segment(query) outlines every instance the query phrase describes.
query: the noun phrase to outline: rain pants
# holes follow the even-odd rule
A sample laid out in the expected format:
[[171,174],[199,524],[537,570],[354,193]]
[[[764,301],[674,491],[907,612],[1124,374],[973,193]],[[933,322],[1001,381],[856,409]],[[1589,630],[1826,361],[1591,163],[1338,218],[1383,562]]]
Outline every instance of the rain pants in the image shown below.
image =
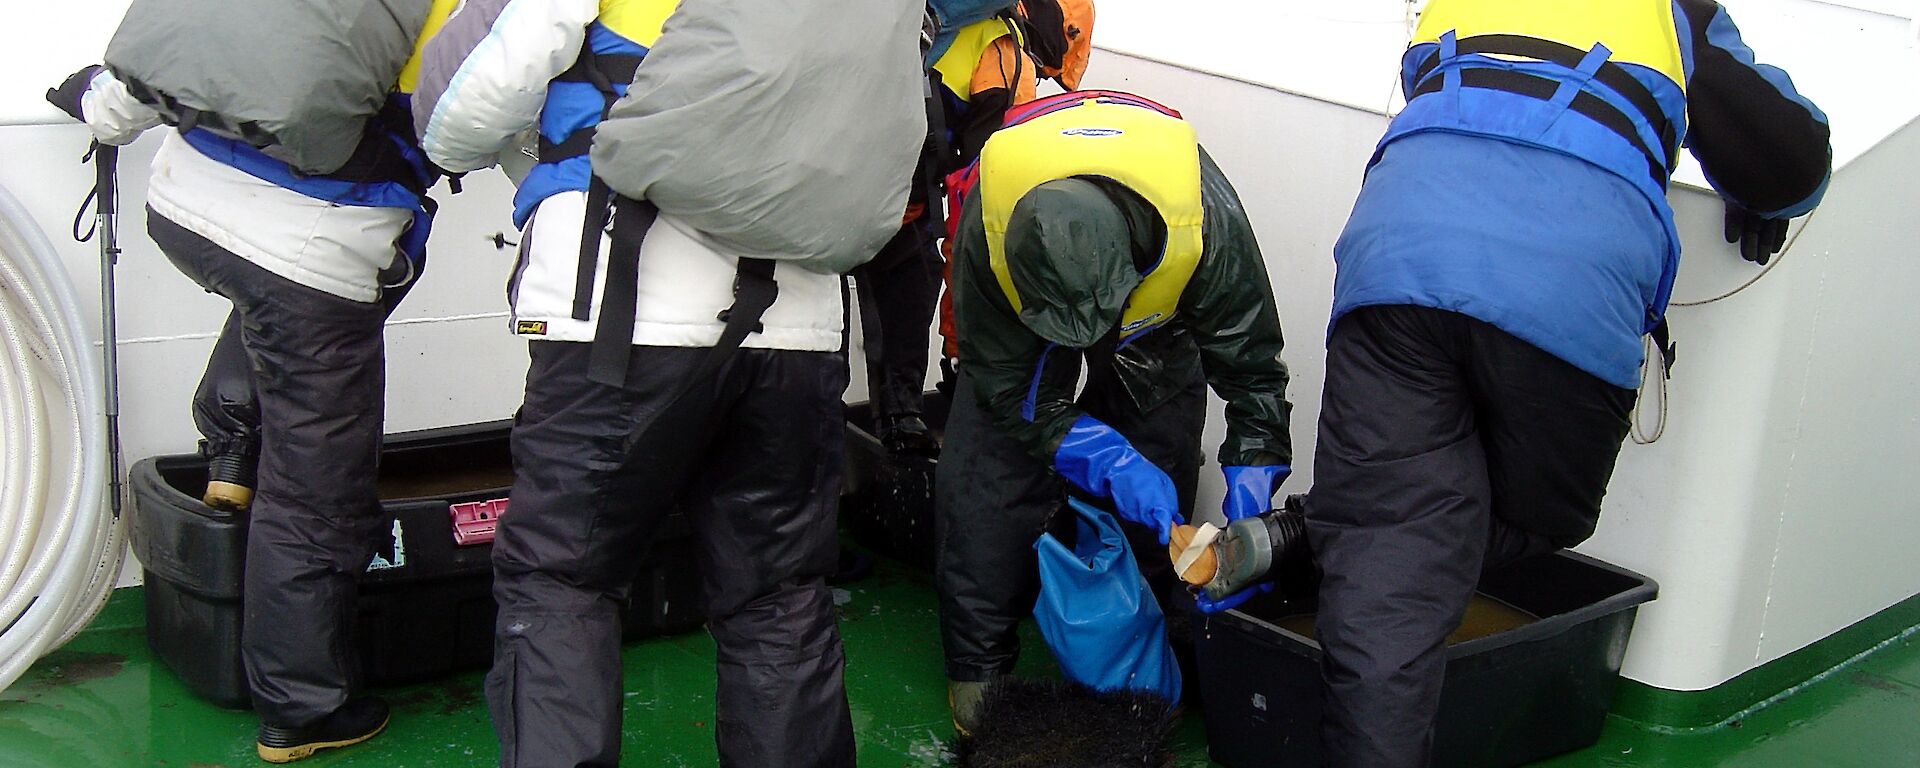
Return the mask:
[[[485,168],[527,128],[540,131],[541,161],[521,184],[514,211],[524,239],[508,289],[514,333],[528,339],[532,366],[512,436],[516,481],[495,542],[496,647],[486,692],[505,767],[619,765],[622,707],[618,606],[663,513],[679,505],[691,522],[702,583],[701,605],[717,650],[716,742],[722,767],[816,768],[853,765],[854,747],[832,597],[824,581],[836,566],[835,511],[841,479],[846,373],[842,277],[814,262],[747,260],[767,267],[750,282],[756,294],[770,282],[778,291],[738,349],[726,350],[721,337],[746,293],[745,252],[719,233],[753,230],[750,211],[676,211],[667,199],[650,221],[625,200],[616,205],[614,236],[598,236],[595,174],[653,189],[688,191],[687,181],[665,166],[602,166],[638,152],[714,139],[710,124],[679,141],[633,143],[641,132],[671,129],[679,109],[651,110],[685,96],[686,118],[698,113],[700,91],[680,93],[648,76],[648,55],[668,63],[678,22],[747,11],[713,3],[686,17],[668,0],[470,0],[427,51],[417,112],[428,156],[451,170]],[[919,6],[862,0],[844,24],[809,32],[829,41],[879,25],[901,31],[826,50],[827,58],[869,51],[912,72]],[[633,303],[625,360],[610,377],[589,376],[609,311],[617,285]],[[785,82],[804,92],[834,83],[774,67],[755,78],[748,69],[784,60],[769,53],[702,73],[698,79],[735,77],[757,89]],[[790,131],[807,142],[842,135],[833,121],[860,119],[849,110],[804,125],[769,122],[789,112],[769,107],[754,114],[756,131]],[[748,152],[720,159],[753,174],[805,167]],[[604,122],[608,89],[624,95],[634,83],[626,119]],[[903,207],[911,146],[901,162],[891,218]],[[615,240],[641,243],[622,255],[623,277],[609,257]],[[759,199],[792,216],[799,197]],[[752,39],[787,16],[754,19]],[[918,118],[898,138],[903,146],[919,142]],[[721,23],[697,31],[724,37],[733,29]],[[792,18],[824,12],[810,2]],[[785,42],[818,42],[805,33]],[[885,195],[863,187],[860,199]]]

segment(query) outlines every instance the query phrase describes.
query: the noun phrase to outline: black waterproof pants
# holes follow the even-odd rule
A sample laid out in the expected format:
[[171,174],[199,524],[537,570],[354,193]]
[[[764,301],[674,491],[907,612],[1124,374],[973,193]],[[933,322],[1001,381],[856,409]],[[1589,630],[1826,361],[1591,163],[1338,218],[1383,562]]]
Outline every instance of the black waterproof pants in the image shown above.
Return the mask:
[[[243,341],[241,312],[236,308],[229,315],[215,344],[193,399],[192,414],[197,430],[204,438],[206,455],[235,454],[257,460],[259,454],[261,417],[252,369]],[[417,269],[414,276],[403,285],[385,288],[379,300],[388,316],[418,282]]]
[[843,683],[843,653],[827,579],[836,566],[835,512],[844,459],[842,397],[848,379],[843,355],[741,348],[713,381],[699,382],[675,401],[709,349],[635,347],[623,388],[588,381],[589,343],[534,341],[525,397],[511,437],[516,479],[493,549],[498,620],[494,663],[485,687],[506,767],[615,766],[620,761],[622,702],[619,606],[662,515],[677,505],[688,513],[702,577],[702,604],[717,651],[716,738],[722,767],[817,768],[854,765],[854,743]]
[[[1039,585],[1034,543],[1064,503],[1068,485],[1045,461],[1033,456],[996,428],[978,403],[970,379],[963,371],[959,378],[935,482],[936,581],[948,679],[979,682],[1011,671],[1018,656],[1017,625],[1033,611]],[[1202,456],[1199,445],[1205,417],[1206,389],[1195,363],[1191,382],[1167,401],[1144,413],[1135,405],[1109,366],[1094,364],[1079,403],[1087,413],[1120,431],[1142,455],[1170,474],[1179,494],[1182,514],[1190,520]],[[1178,615],[1167,607],[1177,581],[1156,532],[1124,520],[1120,521],[1137,563],[1168,616]],[[1098,499],[1095,504],[1111,510],[1110,500]]]
[[1309,540],[1322,573],[1317,624],[1326,690],[1322,736],[1327,765],[1336,768],[1417,768],[1428,765],[1445,662],[1444,637],[1458,626],[1483,569],[1577,544],[1590,536],[1628,423],[1635,392],[1615,387],[1489,324],[1460,314],[1413,306],[1359,308],[1339,319],[1328,342],[1327,372],[1307,522]]
[[931,216],[924,216],[904,225],[872,260],[853,273],[859,303],[869,396],[877,424],[893,418],[922,414],[930,332],[942,279],[942,260],[936,245]]
[[357,587],[385,525],[375,490],[384,409],[383,304],[350,301],[279,277],[148,210],[149,234],[174,265],[201,286],[230,300],[258,404],[261,442],[257,486],[251,510],[244,581],[242,653],[254,706],[264,722],[284,726],[305,725],[342,705],[358,681],[353,644]]

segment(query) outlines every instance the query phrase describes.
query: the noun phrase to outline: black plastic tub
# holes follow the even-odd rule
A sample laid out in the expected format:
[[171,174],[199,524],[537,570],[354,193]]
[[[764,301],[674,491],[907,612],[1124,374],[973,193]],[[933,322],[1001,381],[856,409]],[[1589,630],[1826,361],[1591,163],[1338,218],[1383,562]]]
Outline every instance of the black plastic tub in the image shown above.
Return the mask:
[[[388,435],[382,451],[380,486],[383,507],[390,520],[360,586],[356,632],[364,681],[376,685],[412,682],[489,664],[496,608],[491,595],[490,518],[504,509],[512,478],[507,421]],[[195,454],[146,458],[131,467],[130,540],[143,568],[148,645],[194,694],[223,706],[244,707],[250,702],[239,652],[247,516],[208,509],[197,499],[206,479],[205,461]],[[689,630],[703,623],[696,609],[698,581],[686,519],[677,513],[668,515],[653,548],[640,567],[623,622],[628,639]],[[455,511],[470,522],[456,531]]]
[[[1596,743],[1610,706],[1637,606],[1655,598],[1658,586],[1647,577],[1574,552],[1528,560],[1490,575],[1481,585],[1480,595],[1538,618],[1531,623],[1449,646],[1445,680],[1436,727],[1433,765],[1437,768],[1500,768],[1520,765]],[[1283,619],[1314,608],[1276,595],[1210,618],[1194,613],[1194,634],[1211,758],[1229,768],[1309,768],[1322,765],[1319,742],[1321,704],[1320,647],[1314,640],[1279,626]]]
[[[934,558],[933,493],[936,461],[928,457],[890,457],[874,432],[870,405],[864,402],[846,405],[847,486],[840,508],[840,526],[862,547],[919,569],[931,570]],[[923,418],[937,437],[943,434],[950,403],[944,395],[932,391],[925,393]]]

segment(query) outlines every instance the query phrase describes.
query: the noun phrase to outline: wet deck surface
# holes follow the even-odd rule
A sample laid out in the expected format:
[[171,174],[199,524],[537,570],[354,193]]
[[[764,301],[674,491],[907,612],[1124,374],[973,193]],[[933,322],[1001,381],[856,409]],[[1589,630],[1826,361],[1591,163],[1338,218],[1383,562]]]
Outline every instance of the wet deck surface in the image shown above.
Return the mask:
[[[253,756],[254,719],[249,713],[218,708],[195,699],[145,649],[140,590],[121,590],[91,630],[40,664],[0,697],[0,765],[6,768],[156,766],[200,768],[266,765]],[[1871,768],[1920,764],[1920,643],[1908,640],[1808,688],[1733,727],[1696,735],[1659,734],[1613,718],[1599,745],[1542,764],[1556,768],[1670,766],[1823,766]],[[847,681],[863,767],[940,766],[949,733],[933,596],[927,576],[885,565],[872,578],[847,586],[840,618],[849,658]],[[631,644],[624,651],[626,694],[624,764],[635,766],[713,766],[713,649],[704,632]],[[475,671],[429,684],[383,689],[397,710],[388,731],[369,743],[299,762],[304,766],[389,766],[411,768],[492,765],[496,750],[481,693],[481,675]],[[1209,765],[1199,713],[1190,711],[1175,735],[1181,768]],[[1050,662],[1036,636],[1027,632],[1023,674],[1049,674]]]

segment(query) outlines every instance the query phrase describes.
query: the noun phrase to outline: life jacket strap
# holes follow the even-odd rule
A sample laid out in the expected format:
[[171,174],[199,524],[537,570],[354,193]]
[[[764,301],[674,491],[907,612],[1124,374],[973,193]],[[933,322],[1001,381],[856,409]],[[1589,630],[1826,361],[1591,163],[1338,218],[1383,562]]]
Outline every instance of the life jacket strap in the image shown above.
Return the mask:
[[[1456,39],[1450,56],[1443,50],[1434,51],[1416,68],[1414,96],[1441,90],[1441,80],[1428,78],[1446,57],[1470,54],[1514,56],[1553,63],[1574,71],[1582,71],[1591,52],[1553,41],[1519,35],[1489,34]],[[1655,153],[1638,137],[1626,115],[1617,108],[1607,105],[1622,120],[1601,120],[1608,128],[1621,132],[1612,123],[1625,121],[1626,137],[1648,154],[1652,163],[1667,170],[1656,174],[1663,186],[1677,156],[1678,146],[1676,130],[1649,89],[1617,63],[1608,60],[1595,70],[1593,78],[1625,99],[1659,138],[1661,152]],[[1497,86],[1475,85],[1463,77],[1462,85],[1509,90]],[[1479,71],[1505,71],[1468,67],[1463,73]],[[1532,95],[1536,87],[1530,87],[1524,95]],[[1591,101],[1606,102],[1592,96]]]
[[[658,208],[649,202],[620,196],[615,199],[607,278],[588,362],[588,380],[609,386],[623,386],[627,378],[634,336],[639,256],[647,233],[657,221]],[[761,319],[778,297],[778,285],[774,279],[775,261],[741,257],[736,268],[733,304],[716,316],[724,324],[720,337],[704,356],[699,368],[685,380],[668,405],[669,409],[697,387],[708,386],[748,335],[765,330]]]
[[[657,219],[658,208],[648,201],[619,196],[614,204],[612,240],[599,316],[589,358],[588,377],[595,382],[617,387],[624,383],[631,353],[637,303],[637,270],[640,251],[646,235]],[[595,185],[604,188],[596,179]]]
[[[589,320],[601,238],[608,225],[613,197],[611,190],[598,176],[592,176],[587,190],[585,218],[582,225],[576,272],[576,282],[570,317],[580,321]],[[597,54],[589,47],[583,47],[574,64],[554,80],[592,83],[603,95],[604,103],[601,118],[605,120],[619,96],[613,82],[630,82],[643,57],[629,54]],[[544,164],[587,155],[595,135],[595,125],[576,130],[563,142],[551,142],[541,136],[539,161]]]
[[[1617,107],[1584,90],[1574,95],[1568,108],[1597,123],[1631,143],[1647,157],[1649,174],[1661,188],[1666,187],[1670,171],[1656,153],[1640,138],[1631,119]],[[1489,68],[1467,68],[1458,72],[1460,87],[1502,91],[1551,102],[1562,85],[1559,81],[1515,71]],[[1443,91],[1445,78],[1429,78],[1415,89],[1409,100]]]

